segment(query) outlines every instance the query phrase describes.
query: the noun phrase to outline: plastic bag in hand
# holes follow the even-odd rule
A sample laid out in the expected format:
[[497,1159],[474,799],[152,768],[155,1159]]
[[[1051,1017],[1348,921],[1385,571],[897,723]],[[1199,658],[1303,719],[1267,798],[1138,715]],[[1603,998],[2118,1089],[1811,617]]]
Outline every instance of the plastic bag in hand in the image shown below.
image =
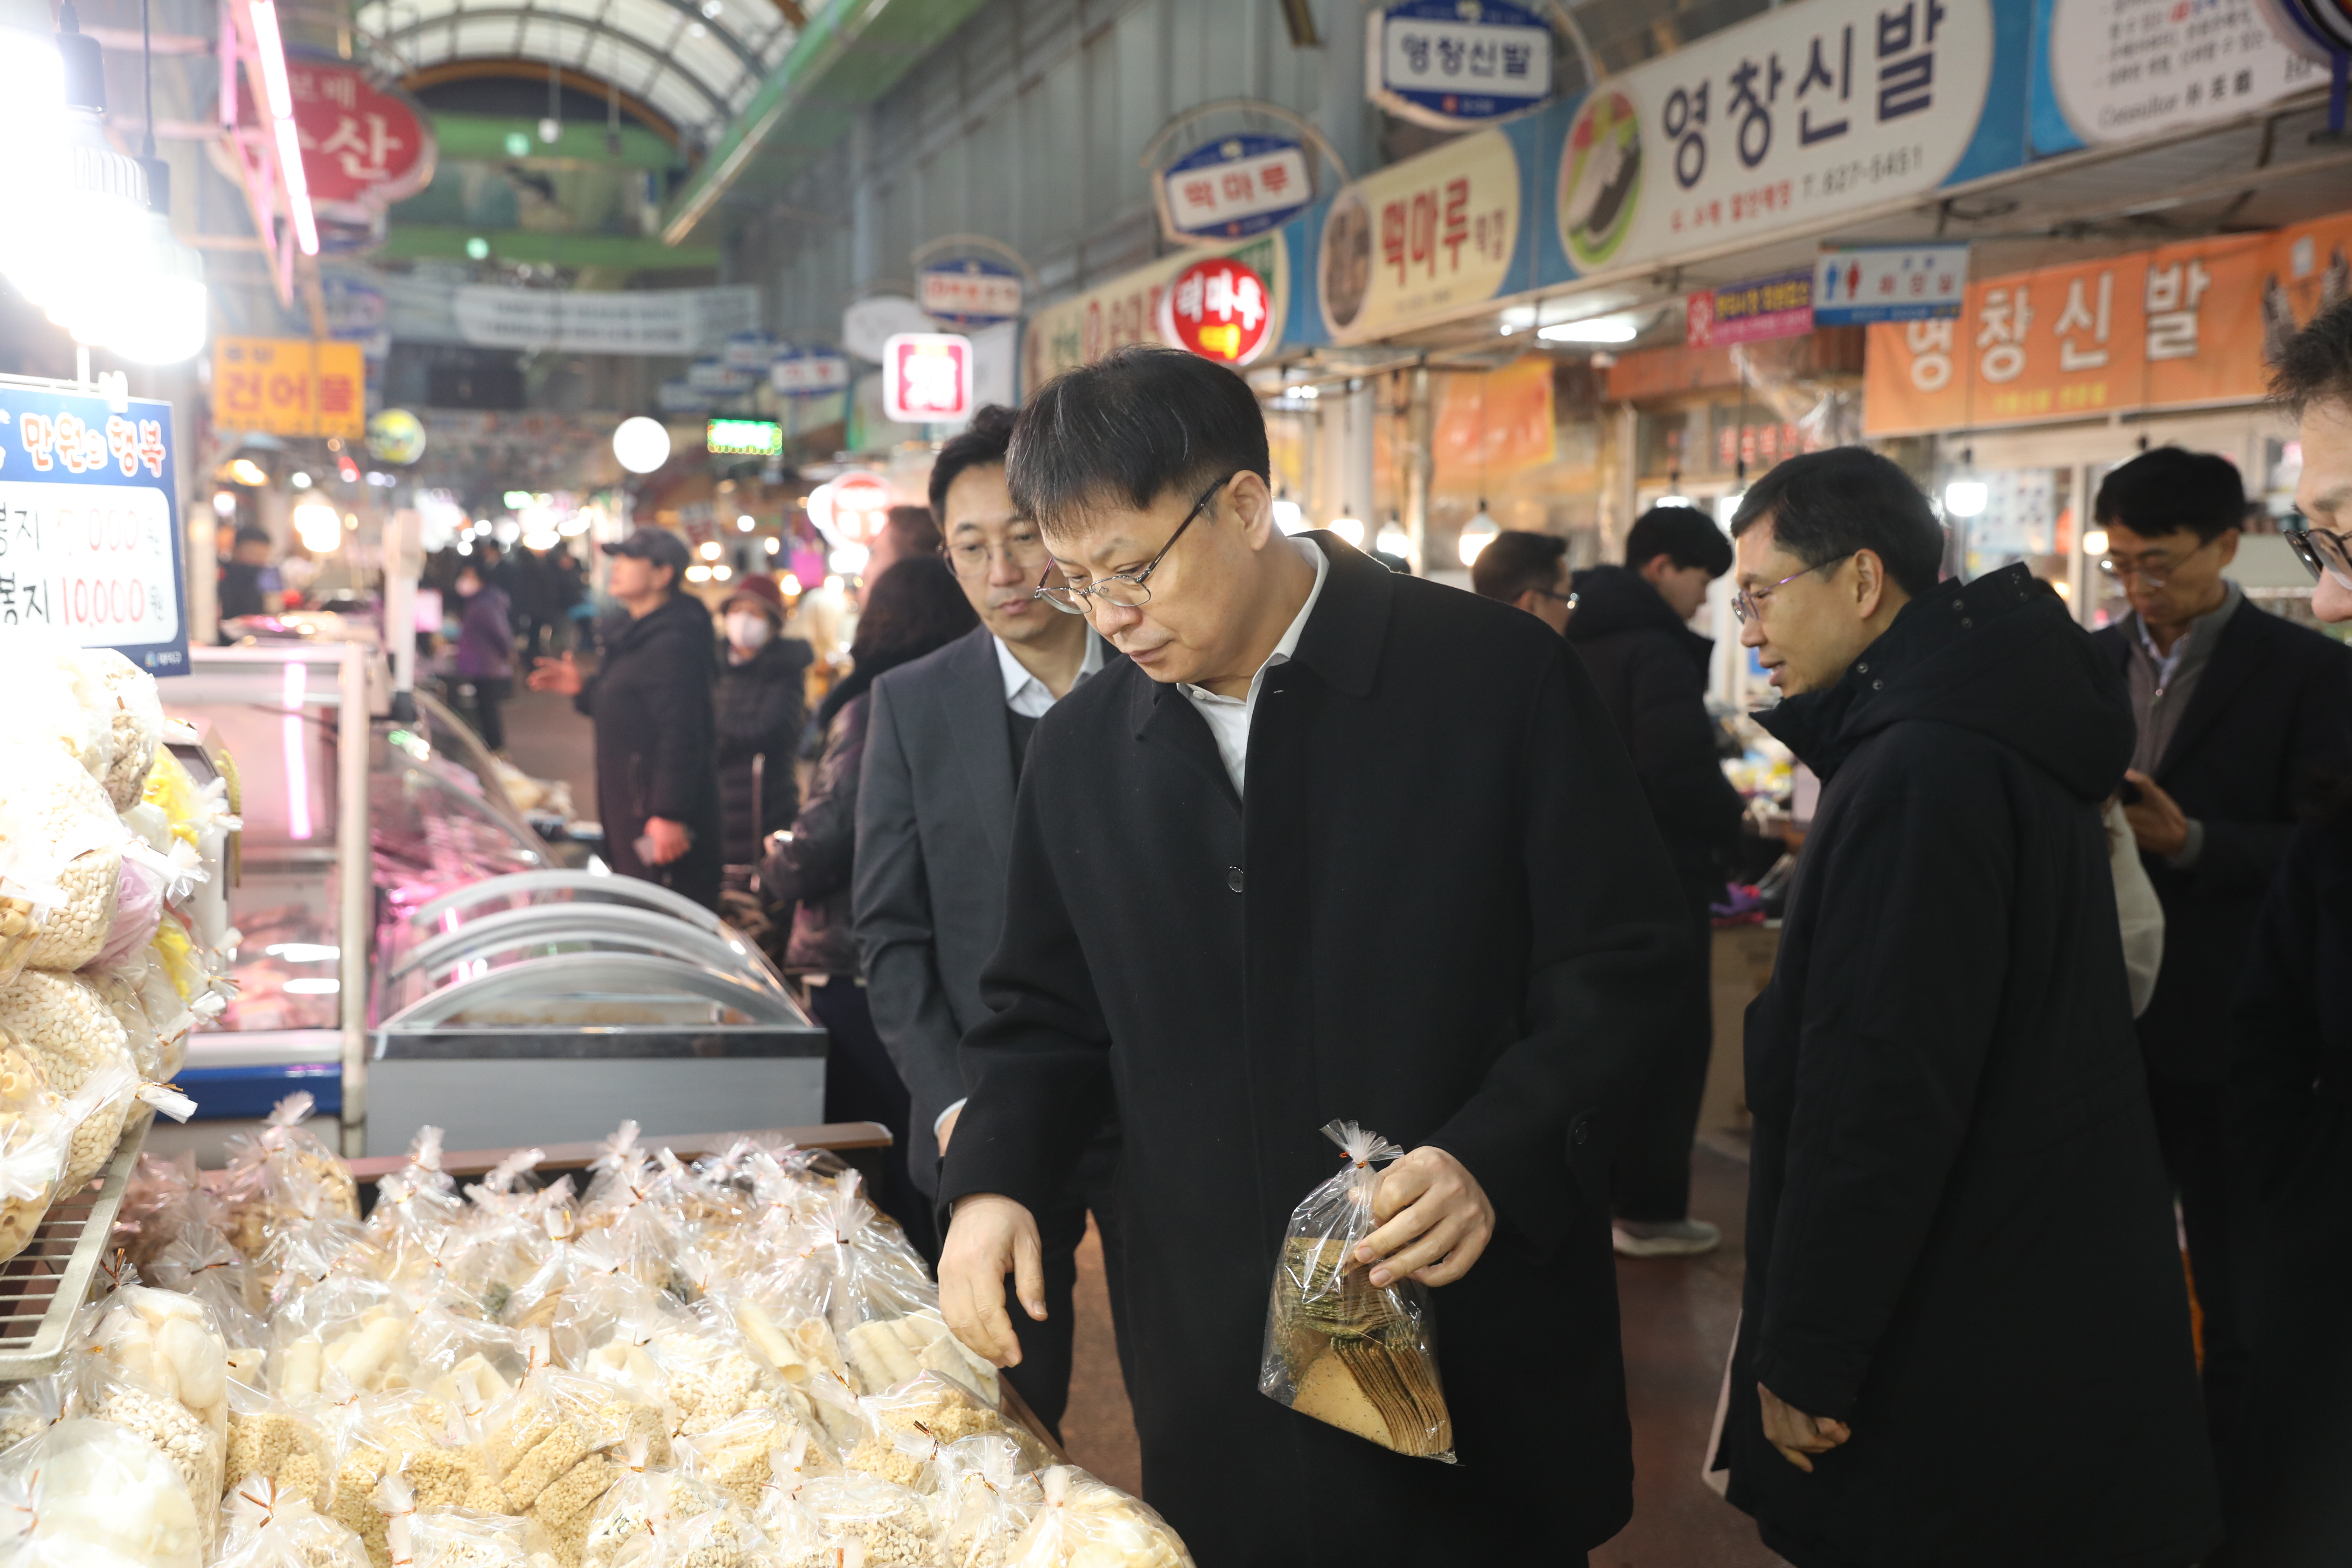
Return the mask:
[[1378,1226],[1372,1212],[1378,1163],[1402,1156],[1403,1150],[1350,1121],[1333,1121],[1321,1130],[1344,1151],[1342,1170],[1316,1188],[1292,1213],[1272,1288],[1259,1380],[1260,1392],[1296,1411],[1401,1453],[1452,1462],[1453,1439],[1421,1286],[1407,1279],[1376,1289],[1353,1253]]

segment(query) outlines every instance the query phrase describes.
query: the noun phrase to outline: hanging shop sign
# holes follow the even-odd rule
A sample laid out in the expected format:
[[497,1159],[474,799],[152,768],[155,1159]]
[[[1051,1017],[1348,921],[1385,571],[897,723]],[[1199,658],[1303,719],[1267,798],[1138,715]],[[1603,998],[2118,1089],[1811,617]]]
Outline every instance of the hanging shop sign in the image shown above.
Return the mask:
[[1367,30],[1367,78],[1373,103],[1402,118],[1444,130],[1474,127],[1539,105],[1551,93],[1552,38],[1550,25],[1532,11],[1497,0],[1402,0],[1377,12]]
[[847,356],[831,351],[815,350],[803,352],[788,352],[776,357],[770,365],[770,385],[778,395],[793,397],[820,396],[846,391],[852,381]]
[[217,430],[359,440],[365,436],[364,355],[360,343],[290,339],[225,337],[214,339],[211,397],[214,427]]
[[1969,247],[1962,245],[1839,247],[1822,252],[1813,271],[1812,314],[1820,325],[1852,325],[1958,316],[1961,310],[1968,279]]
[[935,332],[939,324],[916,300],[903,294],[877,294],[858,300],[844,310],[841,342],[850,354],[876,363],[883,363],[887,342],[895,334]]
[[685,378],[675,378],[660,384],[656,392],[656,405],[661,412],[672,414],[699,414],[707,412],[715,401],[713,395],[693,384]]
[[1280,226],[1305,209],[1313,199],[1313,178],[1305,151],[1297,141],[1252,133],[1221,138],[1192,151],[1170,165],[1159,176],[1161,197],[1171,227],[1181,236],[1212,241],[1244,237]]
[[48,646],[115,648],[156,676],[185,674],[188,668],[173,412],[169,402],[131,399],[116,413],[104,398],[0,386],[0,666],[10,649]]
[[407,409],[394,408],[382,411],[368,421],[366,440],[370,452],[380,460],[398,467],[415,464],[425,452],[427,442],[425,427],[416,415]]
[[1272,342],[1272,312],[1264,279],[1250,268],[1227,257],[1195,261],[1180,272],[1160,296],[1158,325],[1161,339],[1170,344],[1228,365],[1251,363]]
[[853,470],[818,486],[809,496],[806,510],[812,522],[827,539],[840,542],[864,543],[879,535],[896,498],[887,479],[871,472]]
[[1793,271],[1692,294],[1686,300],[1686,346],[1707,348],[1804,334],[1814,329],[1813,275],[1811,271]]
[[903,424],[955,423],[969,420],[974,409],[972,340],[954,333],[899,333],[884,344],[883,369],[884,405],[887,418]]
[[750,390],[754,384],[752,374],[733,367],[722,358],[713,356],[696,360],[689,364],[686,380],[696,390],[716,396],[736,395]]
[[1519,165],[1510,137],[1496,129],[1452,142],[1376,174],[1341,191],[1324,217],[1318,260],[1318,300],[1326,326],[1334,342],[1344,344],[1378,338],[1496,295],[1509,275],[1518,243],[1521,207]]
[[584,291],[467,285],[453,290],[450,310],[464,342],[485,347],[632,355],[687,355],[720,350],[735,333],[756,330],[759,312],[758,289],[746,286],[671,290]]
[[1808,0],[1807,5],[1772,10],[1605,80],[1588,95],[1570,120],[1557,170],[1555,223],[1571,271],[1587,275],[1746,241],[1932,190],[1951,177],[2013,158],[1973,147],[1991,80],[1995,44],[1993,0]]
[[374,81],[354,66],[299,57],[289,60],[286,79],[301,151],[302,171],[313,208],[321,218],[369,226],[394,204],[423,190],[432,181],[437,149],[429,114],[398,89]]
[[2252,0],[2046,0],[2050,21],[2038,37],[2033,65],[2032,143],[2037,155],[2138,139],[2186,127],[2233,118],[2326,83],[2325,67],[2295,52]]
[[2288,236],[2257,235],[2200,240],[2134,254],[1990,279],[1970,285],[1959,317],[1872,326],[1865,364],[1864,430],[1870,436],[1963,429],[2260,399],[2265,389],[2265,301],[2292,261],[2294,244]]
[[769,458],[780,457],[783,449],[783,434],[780,422],[757,419],[713,417],[707,422],[705,445],[708,452],[715,456],[759,457]]
[[[1162,298],[1178,276],[1202,259],[1198,250],[1166,258],[1037,311],[1024,326],[1022,351],[1023,385],[1031,391],[1064,371],[1090,363],[1118,348],[1139,342],[1163,342],[1159,326]],[[1218,253],[1249,268],[1262,280],[1269,308],[1268,342],[1284,341],[1290,283],[1289,253],[1281,235],[1269,233]]]
[[917,301],[923,313],[950,325],[966,328],[990,325],[1019,317],[1024,299],[1023,280],[1019,273],[1003,263],[969,257],[927,268],[919,274]]
[[759,331],[744,331],[730,334],[721,349],[719,358],[728,367],[752,376],[768,368],[777,354],[775,345],[766,333]]
[[2343,0],[2258,0],[2259,8],[2270,22],[2274,33],[2300,54],[2326,67],[2336,65],[2339,57],[2352,54],[2352,9],[2347,9]]

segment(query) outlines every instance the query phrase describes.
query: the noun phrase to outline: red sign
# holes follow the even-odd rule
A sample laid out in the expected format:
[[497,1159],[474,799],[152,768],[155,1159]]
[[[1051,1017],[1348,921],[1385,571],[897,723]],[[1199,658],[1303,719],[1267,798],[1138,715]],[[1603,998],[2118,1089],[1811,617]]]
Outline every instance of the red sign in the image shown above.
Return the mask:
[[1171,344],[1225,364],[1246,364],[1255,358],[1272,341],[1273,322],[1266,286],[1258,272],[1239,262],[1223,258],[1198,261],[1184,268],[1160,296],[1159,325],[1163,338]]
[[972,346],[970,339],[960,335],[938,333],[902,333],[890,336],[884,344],[885,414],[898,423],[956,423],[969,419],[973,412]]
[[288,81],[310,198],[316,209],[328,217],[361,222],[424,188],[432,178],[436,145],[427,116],[397,90],[372,84],[363,72],[352,67],[297,58],[289,61]]

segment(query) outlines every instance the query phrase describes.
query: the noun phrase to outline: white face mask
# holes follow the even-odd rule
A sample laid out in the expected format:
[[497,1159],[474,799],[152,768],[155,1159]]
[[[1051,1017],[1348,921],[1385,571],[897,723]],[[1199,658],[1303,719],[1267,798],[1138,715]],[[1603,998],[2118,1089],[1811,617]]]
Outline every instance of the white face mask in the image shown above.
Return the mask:
[[773,628],[769,617],[762,614],[751,612],[731,612],[725,616],[726,630],[730,645],[747,652],[758,650],[769,642],[773,634]]

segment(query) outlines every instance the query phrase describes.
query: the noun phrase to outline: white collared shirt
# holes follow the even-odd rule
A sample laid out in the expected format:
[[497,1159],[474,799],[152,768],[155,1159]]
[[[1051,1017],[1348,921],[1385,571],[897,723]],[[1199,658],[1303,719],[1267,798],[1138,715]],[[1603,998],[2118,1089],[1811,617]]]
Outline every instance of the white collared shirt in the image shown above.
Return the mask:
[[[1013,712],[1030,719],[1042,718],[1056,701],[1047,686],[1023,665],[1003,639],[992,635],[1003,679],[1006,705]],[[1072,688],[1102,669],[1102,642],[1089,630],[1086,637],[1084,658]]]
[[1328,576],[1328,558],[1311,540],[1294,536],[1288,541],[1312,563],[1316,579],[1307,598],[1272,652],[1253,677],[1245,697],[1227,699],[1192,684],[1179,683],[1179,689],[1208,723],[1237,795],[1243,793],[1248,740],[1255,707],[1269,672],[1291,659]]

